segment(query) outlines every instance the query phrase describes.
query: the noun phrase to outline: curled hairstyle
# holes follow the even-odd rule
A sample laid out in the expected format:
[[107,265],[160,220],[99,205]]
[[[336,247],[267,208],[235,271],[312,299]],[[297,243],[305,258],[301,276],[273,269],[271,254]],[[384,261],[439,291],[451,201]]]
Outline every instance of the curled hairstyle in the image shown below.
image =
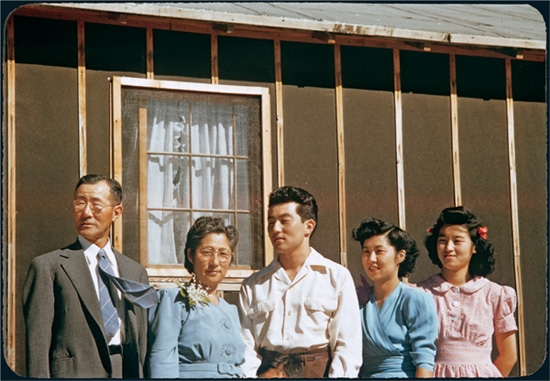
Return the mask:
[[108,185],[110,189],[110,196],[113,201],[117,205],[122,202],[122,190],[121,186],[118,181],[115,180],[102,175],[93,174],[89,174],[80,178],[75,188],[75,196],[78,189],[81,185],[86,184],[96,184],[104,180]]
[[428,251],[431,261],[440,268],[442,268],[442,264],[439,258],[437,250],[437,242],[441,228],[445,225],[465,225],[469,232],[470,237],[475,247],[476,251],[472,256],[470,261],[468,270],[471,276],[485,276],[493,272],[495,260],[493,255],[494,251],[493,245],[488,241],[481,237],[478,230],[482,225],[480,220],[471,212],[462,206],[445,208],[441,213],[435,225],[425,241],[425,245]]
[[352,231],[353,238],[360,243],[361,247],[363,247],[364,242],[371,237],[381,235],[385,235],[389,243],[395,248],[396,252],[403,250],[405,251],[405,259],[399,264],[398,277],[404,277],[409,275],[414,270],[416,259],[419,255],[419,251],[416,243],[408,233],[396,226],[376,218],[372,218],[361,222],[360,226]]
[[234,252],[237,246],[238,240],[238,232],[234,226],[225,224],[222,218],[216,217],[204,216],[197,219],[188,232],[184,251],[185,255],[185,267],[191,274],[194,270],[194,266],[189,260],[187,253],[190,249],[190,256],[194,258],[196,249],[199,247],[203,239],[208,235],[213,233],[216,234],[225,234],[229,242],[232,252]]
[[316,223],[311,235],[312,235],[317,226],[317,219],[318,207],[315,198],[310,193],[303,189],[291,186],[285,186],[274,189],[269,196],[269,208],[281,204],[290,202],[294,202],[298,203],[297,212],[300,216],[303,223],[310,218]]

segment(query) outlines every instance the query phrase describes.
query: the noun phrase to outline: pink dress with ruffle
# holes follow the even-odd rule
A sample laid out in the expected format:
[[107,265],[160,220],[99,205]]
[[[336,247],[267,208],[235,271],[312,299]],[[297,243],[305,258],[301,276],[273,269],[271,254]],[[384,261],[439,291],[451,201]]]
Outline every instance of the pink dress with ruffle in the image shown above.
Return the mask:
[[493,335],[497,335],[517,330],[514,314],[516,307],[516,293],[511,287],[498,285],[481,276],[477,276],[461,286],[456,287],[443,279],[441,275],[437,274],[415,285],[432,294],[438,311],[439,330],[436,342],[437,352],[435,360],[434,377],[503,377],[491,360],[492,342]]

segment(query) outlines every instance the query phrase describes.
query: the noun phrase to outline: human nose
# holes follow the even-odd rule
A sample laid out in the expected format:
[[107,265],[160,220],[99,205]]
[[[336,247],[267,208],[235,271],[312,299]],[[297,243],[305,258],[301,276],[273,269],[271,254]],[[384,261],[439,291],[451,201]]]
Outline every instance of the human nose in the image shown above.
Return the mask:
[[272,227],[272,231],[276,233],[281,231],[281,226],[282,226],[280,222],[278,221],[277,221],[273,223]]
[[454,245],[452,241],[453,240],[450,240],[445,244],[444,249],[446,252],[450,252],[454,250]]
[[88,202],[86,202],[83,209],[81,213],[85,216],[89,216],[93,215],[92,207],[92,203]]
[[377,260],[376,253],[374,252],[370,252],[372,253],[368,254],[368,258],[370,262],[377,262]]
[[220,261],[219,255],[221,255],[217,252],[213,252],[210,258],[210,263],[214,265],[214,266],[218,266]]

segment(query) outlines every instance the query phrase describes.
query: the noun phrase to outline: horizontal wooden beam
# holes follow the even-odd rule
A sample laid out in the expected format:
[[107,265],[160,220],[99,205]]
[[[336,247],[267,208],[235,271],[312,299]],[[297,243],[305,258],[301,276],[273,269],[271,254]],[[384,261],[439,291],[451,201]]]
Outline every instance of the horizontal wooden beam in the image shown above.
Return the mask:
[[524,47],[516,49],[509,46],[500,48],[481,45],[469,45],[461,40],[456,40],[456,44],[450,44],[444,41],[420,41],[412,35],[408,38],[391,36],[372,36],[331,33],[335,37],[330,39],[319,38],[312,30],[280,29],[249,25],[235,24],[225,32],[219,29],[219,23],[208,21],[201,21],[170,17],[160,17],[112,12],[83,10],[62,7],[58,5],[25,5],[16,11],[17,15],[32,17],[39,17],[69,20],[83,20],[87,22],[179,31],[192,33],[215,34],[249,38],[266,39],[323,44],[331,44],[336,43],[343,45],[374,47],[393,49],[419,51],[428,51],[438,53],[506,58],[529,61],[545,62],[545,49]]

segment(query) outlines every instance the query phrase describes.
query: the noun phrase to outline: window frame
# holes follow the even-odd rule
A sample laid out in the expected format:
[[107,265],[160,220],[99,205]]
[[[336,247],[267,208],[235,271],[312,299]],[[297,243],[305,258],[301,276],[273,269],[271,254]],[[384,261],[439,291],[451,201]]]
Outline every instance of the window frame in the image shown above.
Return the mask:
[[[267,238],[267,215],[268,195],[272,188],[271,128],[269,87],[259,87],[211,84],[178,81],[149,79],[117,76],[113,76],[111,84],[111,104],[112,108],[111,123],[111,159],[112,177],[118,181],[123,187],[122,178],[122,93],[123,87],[150,89],[150,90],[185,91],[215,94],[255,96],[260,99],[261,154],[262,178],[262,198],[263,206],[262,210],[263,242],[263,264],[267,265],[273,258],[273,249]],[[159,288],[172,285],[174,280],[186,280],[191,276],[182,265],[147,265],[147,252],[144,252],[143,247],[147,247],[147,237],[140,233],[141,246],[140,255],[140,262],[146,269],[150,279],[150,283]],[[238,291],[242,280],[258,270],[230,268],[225,278],[220,284],[219,291]],[[116,250],[123,252],[123,221],[121,217],[113,223],[112,234],[112,241]],[[146,149],[147,123],[138,122],[140,161],[146,156],[141,154],[142,150]],[[146,206],[144,202],[139,203],[140,232],[147,229]],[[147,177],[139,180],[139,195],[147,191]],[[139,115],[140,120],[147,116]]]

